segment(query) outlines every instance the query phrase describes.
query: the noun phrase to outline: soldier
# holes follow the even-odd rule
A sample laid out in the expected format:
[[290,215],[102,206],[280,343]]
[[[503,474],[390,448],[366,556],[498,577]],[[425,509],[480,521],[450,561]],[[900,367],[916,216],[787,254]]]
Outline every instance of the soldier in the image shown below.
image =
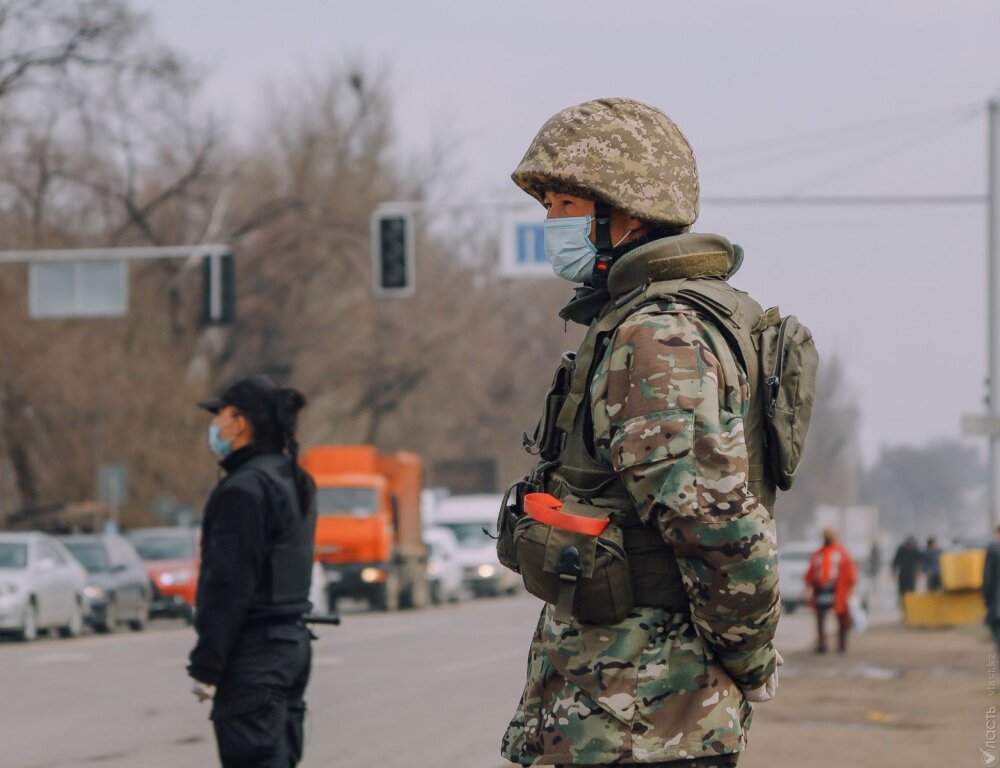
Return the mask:
[[301,620],[308,611],[316,516],[315,489],[311,478],[298,466],[295,431],[298,413],[306,402],[298,391],[279,387],[266,376],[256,375],[234,382],[217,398],[197,404],[214,415],[209,429],[209,444],[225,474],[207,501],[202,524],[202,552],[195,622],[199,640],[190,655],[189,674],[194,680],[192,691],[199,701],[213,700],[212,716],[219,755],[223,768],[288,768],[297,764],[302,757],[305,704],[303,698],[311,663],[310,633]]
[[[570,381],[550,404],[557,417],[543,418],[528,449],[542,454],[526,485],[582,509],[606,509],[623,529],[635,606],[617,623],[581,621],[546,603],[531,643],[525,689],[502,743],[502,755],[521,765],[732,767],[745,747],[754,703],[774,697],[780,656],[771,645],[779,615],[775,530],[770,510],[775,490],[761,462],[760,422],[747,418],[750,394],[747,376],[722,327],[672,293],[685,281],[728,302],[736,294],[725,281],[738,267],[743,256],[724,237],[688,233],[698,214],[699,187],[694,155],[682,132],[660,110],[634,100],[614,98],[583,103],[556,114],[542,127],[511,178],[546,207],[545,247],[555,274],[579,285],[560,316],[589,327],[582,347],[561,366]],[[655,301],[642,299],[661,283],[667,287]]]

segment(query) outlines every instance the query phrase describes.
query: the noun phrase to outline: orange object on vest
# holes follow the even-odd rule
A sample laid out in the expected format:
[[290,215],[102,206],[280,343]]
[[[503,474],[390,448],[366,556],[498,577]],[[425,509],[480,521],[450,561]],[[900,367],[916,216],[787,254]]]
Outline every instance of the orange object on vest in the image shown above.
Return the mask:
[[609,518],[592,518],[569,514],[561,511],[563,503],[552,495],[545,493],[530,493],[525,495],[523,504],[526,514],[533,519],[546,525],[562,529],[593,536],[599,536],[608,525]]

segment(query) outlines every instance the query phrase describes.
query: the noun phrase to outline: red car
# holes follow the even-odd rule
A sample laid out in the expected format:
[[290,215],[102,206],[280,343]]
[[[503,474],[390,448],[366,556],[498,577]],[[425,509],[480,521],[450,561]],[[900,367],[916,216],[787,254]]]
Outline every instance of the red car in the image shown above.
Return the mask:
[[184,618],[190,623],[193,619],[200,562],[200,531],[196,528],[180,527],[164,528],[134,529],[126,535],[145,563],[152,586],[151,616],[168,616]]

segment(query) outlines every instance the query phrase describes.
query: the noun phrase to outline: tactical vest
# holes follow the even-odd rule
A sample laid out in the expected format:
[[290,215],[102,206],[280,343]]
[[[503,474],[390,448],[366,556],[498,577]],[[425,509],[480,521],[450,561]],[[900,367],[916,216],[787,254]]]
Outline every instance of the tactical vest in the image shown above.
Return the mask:
[[266,520],[268,547],[261,588],[255,596],[251,610],[255,612],[286,604],[307,603],[309,595],[312,573],[316,517],[315,505],[303,514],[299,502],[290,457],[280,453],[266,453],[251,458],[238,470],[251,472],[263,481],[271,502]]
[[776,326],[782,321],[776,308],[765,311],[750,296],[731,287],[722,276],[734,273],[740,258],[724,237],[697,234],[676,236],[640,247],[616,262],[608,277],[610,299],[593,320],[577,353],[565,353],[546,398],[544,413],[533,438],[525,437],[526,448],[541,457],[527,479],[526,487],[563,499],[572,496],[600,508],[610,508],[623,530],[634,604],[687,610],[688,602],[674,553],[656,528],[643,524],[619,474],[595,457],[590,389],[594,374],[617,328],[633,313],[650,304],[685,305],[703,315],[723,333],[749,384],[751,394],[744,422],[749,460],[749,491],[772,513],[777,487],[770,470],[764,424],[765,400],[774,396],[773,387],[767,384],[768,376],[761,372],[755,340],[764,329]]

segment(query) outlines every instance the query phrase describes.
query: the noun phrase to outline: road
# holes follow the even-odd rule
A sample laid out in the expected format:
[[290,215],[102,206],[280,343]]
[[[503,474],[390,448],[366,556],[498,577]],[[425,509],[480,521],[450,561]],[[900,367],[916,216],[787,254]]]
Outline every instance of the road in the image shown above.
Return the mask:
[[[307,696],[309,711],[304,767],[378,768],[499,768],[508,764],[499,757],[499,740],[522,688],[527,646],[541,603],[525,595],[389,615],[357,612],[346,614],[342,627],[320,627],[314,649],[314,670]],[[176,622],[153,622],[148,632],[84,637],[73,640],[43,639],[30,645],[0,641],[0,768],[137,767],[212,766],[216,761],[207,705],[196,704],[183,668],[195,635],[191,629]],[[810,628],[807,613],[783,618],[779,639],[788,650],[808,642]]]

